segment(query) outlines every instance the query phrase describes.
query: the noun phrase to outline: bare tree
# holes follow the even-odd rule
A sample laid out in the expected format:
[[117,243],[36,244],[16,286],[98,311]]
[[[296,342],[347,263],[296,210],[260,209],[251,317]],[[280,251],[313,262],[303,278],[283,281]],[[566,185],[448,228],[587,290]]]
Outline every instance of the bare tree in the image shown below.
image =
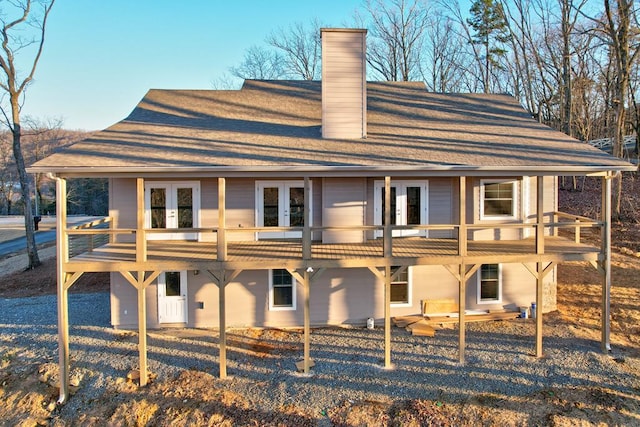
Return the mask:
[[368,18],[355,17],[361,21],[370,21],[369,29],[371,38],[368,44],[367,61],[374,71],[385,80],[392,81],[409,81],[419,76],[420,57],[425,39],[426,31],[429,27],[429,10],[425,2],[421,0],[367,0],[366,7]]
[[[2,47],[0,51],[0,67],[4,73],[0,82],[0,88],[8,95],[9,106],[0,106],[8,128],[12,134],[12,148],[18,172],[22,196],[25,208],[25,225],[27,241],[28,269],[33,269],[40,265],[35,238],[35,234],[30,194],[30,185],[26,170],[21,144],[22,131],[21,126],[21,110],[26,88],[33,79],[44,46],[46,25],[48,17],[55,0],[43,1],[24,0],[4,3],[9,3],[9,8],[3,7],[3,12],[0,16]],[[30,46],[35,46],[35,54],[32,59],[30,69],[26,74],[23,78],[17,68],[18,62],[15,54],[27,52]],[[31,37],[25,36],[31,29],[35,29],[35,35]]]
[[[637,12],[634,8],[633,0],[618,0],[614,3],[609,0],[604,0],[604,15],[601,19],[591,18],[596,24],[595,30],[601,34],[604,41],[608,44],[610,53],[609,62],[613,63],[615,71],[612,105],[614,112],[613,143],[613,155],[617,157],[623,157],[624,151],[624,141],[626,125],[626,110],[629,105],[628,100],[631,78],[631,71],[640,54],[640,31],[638,27]],[[615,218],[619,217],[621,210],[622,188],[621,176],[614,179],[613,204]]]
[[319,78],[321,57],[320,23],[316,18],[310,22],[308,27],[302,23],[296,23],[292,25],[286,30],[282,28],[272,33],[267,37],[266,42],[272,46],[280,50],[284,55],[284,60],[283,67],[289,75],[298,78],[305,80],[311,80]]
[[242,62],[239,66],[230,68],[231,74],[242,79],[255,79],[266,80],[281,79],[287,76],[283,66],[283,58],[276,52],[263,47],[254,45],[247,49]]

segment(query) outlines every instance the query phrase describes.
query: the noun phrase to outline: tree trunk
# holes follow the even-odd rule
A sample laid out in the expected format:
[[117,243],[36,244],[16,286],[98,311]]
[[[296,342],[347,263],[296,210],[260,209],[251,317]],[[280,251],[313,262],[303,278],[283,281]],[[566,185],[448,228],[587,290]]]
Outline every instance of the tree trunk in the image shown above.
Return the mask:
[[21,189],[21,194],[24,204],[24,213],[26,237],[28,260],[28,270],[38,267],[41,263],[39,259],[35,238],[35,231],[32,208],[30,186],[21,147],[21,130],[19,114],[19,101],[17,96],[11,98],[11,103],[13,123],[12,131],[13,141],[13,152],[19,176],[19,181]]

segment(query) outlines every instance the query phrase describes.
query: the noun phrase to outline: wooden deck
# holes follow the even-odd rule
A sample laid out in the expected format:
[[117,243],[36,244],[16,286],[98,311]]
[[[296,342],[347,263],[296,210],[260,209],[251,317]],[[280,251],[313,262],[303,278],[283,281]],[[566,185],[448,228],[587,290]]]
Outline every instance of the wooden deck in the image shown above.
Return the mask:
[[[311,259],[304,260],[301,241],[290,241],[266,240],[228,243],[226,261],[217,261],[217,243],[182,241],[147,241],[147,260],[136,265],[136,248],[134,243],[113,243],[104,245],[71,258],[67,266],[67,271],[132,271],[141,268],[148,271],[153,270],[183,269],[194,270],[293,268],[306,268],[373,267],[385,265],[382,238],[361,243],[339,244],[323,244],[317,241],[312,244]],[[536,254],[534,239],[493,241],[468,241],[466,257],[458,255],[458,241],[453,239],[393,238],[392,265],[443,265],[465,263],[469,264],[488,263],[594,261],[600,258],[600,248],[559,237],[545,237],[543,254]]]

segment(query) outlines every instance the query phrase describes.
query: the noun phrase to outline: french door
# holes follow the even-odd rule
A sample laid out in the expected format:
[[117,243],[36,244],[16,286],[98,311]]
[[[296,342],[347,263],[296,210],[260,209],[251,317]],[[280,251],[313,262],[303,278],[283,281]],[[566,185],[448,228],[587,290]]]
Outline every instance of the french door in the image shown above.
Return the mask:
[[[256,190],[257,194],[256,199],[256,222],[257,227],[304,227],[304,181],[258,181],[256,184]],[[301,238],[303,232],[299,231],[275,231],[271,232],[257,232],[257,239],[292,238]]]
[[158,316],[159,323],[187,323],[187,271],[173,271],[171,272],[162,272],[158,278]]
[[[150,181],[145,183],[145,227],[152,229],[168,229],[199,228],[200,192],[200,182],[156,182]],[[147,240],[198,240],[198,233],[192,232],[157,233],[147,233]]]
[[[403,181],[392,181],[390,188],[390,195],[391,225],[421,225],[428,224],[428,181]],[[375,181],[374,186],[374,221],[375,225],[384,225],[384,213],[385,191],[384,181]],[[392,234],[394,237],[399,236],[427,236],[427,230],[393,230]],[[382,230],[376,230],[376,237],[382,237],[383,234]]]

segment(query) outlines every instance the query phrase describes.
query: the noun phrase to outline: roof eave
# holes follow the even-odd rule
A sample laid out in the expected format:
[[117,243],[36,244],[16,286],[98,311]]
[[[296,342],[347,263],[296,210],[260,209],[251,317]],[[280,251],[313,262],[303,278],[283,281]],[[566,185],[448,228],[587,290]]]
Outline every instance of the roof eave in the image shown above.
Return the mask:
[[235,176],[268,177],[272,176],[287,177],[299,177],[303,175],[311,177],[322,177],[326,176],[345,177],[365,176],[370,177],[391,175],[400,176],[428,175],[433,176],[488,176],[492,175],[515,176],[601,175],[615,172],[636,171],[638,166],[628,163],[617,165],[569,165],[547,166],[471,166],[463,165],[405,166],[390,165],[372,166],[288,166],[272,165],[250,166],[224,166],[178,167],[60,167],[33,166],[27,169],[29,173],[51,173],[58,176],[65,177],[163,177],[171,176],[180,177],[231,177]]

